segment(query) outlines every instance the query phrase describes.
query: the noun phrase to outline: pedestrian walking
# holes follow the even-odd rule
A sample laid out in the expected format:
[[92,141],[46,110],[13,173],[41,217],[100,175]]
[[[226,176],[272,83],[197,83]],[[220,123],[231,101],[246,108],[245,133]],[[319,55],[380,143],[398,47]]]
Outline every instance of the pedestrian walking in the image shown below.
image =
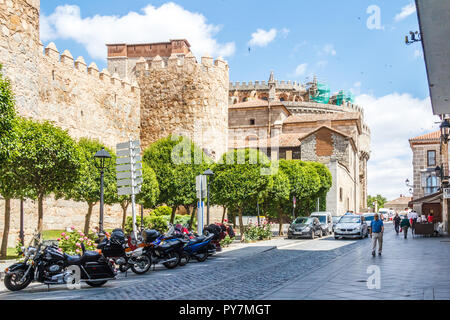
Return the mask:
[[376,256],[376,251],[377,243],[378,241],[378,254],[381,255],[382,251],[383,236],[384,230],[384,226],[383,222],[379,217],[378,213],[375,213],[374,218],[375,219],[371,222],[370,235],[370,236],[372,240],[372,256]]
[[402,228],[404,235],[404,239],[407,239],[407,236],[408,230],[410,226],[410,222],[407,216],[405,216],[402,220],[400,226]]
[[397,236],[399,233],[401,219],[397,212],[394,218],[393,217],[394,226]]

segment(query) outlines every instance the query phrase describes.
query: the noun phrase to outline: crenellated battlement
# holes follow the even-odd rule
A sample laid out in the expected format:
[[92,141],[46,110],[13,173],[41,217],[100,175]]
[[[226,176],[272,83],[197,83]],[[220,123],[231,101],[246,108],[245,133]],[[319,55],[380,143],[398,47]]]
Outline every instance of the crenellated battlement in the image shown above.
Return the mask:
[[76,72],[87,75],[98,80],[114,87],[121,88],[134,92],[140,89],[135,81],[131,82],[128,78],[121,79],[117,73],[111,75],[107,69],[103,69],[100,73],[96,64],[93,61],[88,67],[83,57],[79,56],[75,61],[69,50],[64,50],[61,55],[55,44],[51,42],[44,48],[42,42],[40,42],[40,54],[52,63],[59,63],[64,66],[73,68],[73,72]]
[[200,64],[191,52],[186,55],[182,54],[173,54],[167,58],[160,57],[159,55],[151,59],[146,59],[141,57],[136,62],[135,73],[135,77],[146,76],[150,75],[150,70],[166,70],[170,72],[175,72],[185,70],[189,71],[193,68],[198,68],[207,73],[213,73],[217,72],[224,73],[228,73],[229,69],[228,63],[222,59],[224,58],[218,57],[215,61],[210,55],[202,56]]
[[[259,90],[269,90],[269,84],[265,81],[255,81],[254,83],[251,81],[247,83],[245,82],[239,82],[229,83],[229,90],[232,91],[236,90],[241,91],[239,90],[245,91],[250,90],[248,91]],[[295,82],[289,81],[275,81],[275,88],[278,90],[290,90],[302,92],[306,92],[306,87],[299,82],[293,81]]]

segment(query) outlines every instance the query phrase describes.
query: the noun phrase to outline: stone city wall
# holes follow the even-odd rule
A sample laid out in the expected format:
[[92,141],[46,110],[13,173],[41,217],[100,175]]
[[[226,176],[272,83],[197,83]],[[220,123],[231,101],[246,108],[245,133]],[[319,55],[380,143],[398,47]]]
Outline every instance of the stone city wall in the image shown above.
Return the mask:
[[161,57],[157,56],[150,63],[143,58],[136,66],[136,73],[141,93],[141,140],[144,148],[150,144],[173,133],[181,133],[190,137],[210,155],[217,159],[227,151],[228,109],[228,93],[229,75],[227,63],[219,58],[215,61],[210,57],[203,57],[201,63],[197,63],[195,57],[190,53],[182,59],[173,54],[166,62]]

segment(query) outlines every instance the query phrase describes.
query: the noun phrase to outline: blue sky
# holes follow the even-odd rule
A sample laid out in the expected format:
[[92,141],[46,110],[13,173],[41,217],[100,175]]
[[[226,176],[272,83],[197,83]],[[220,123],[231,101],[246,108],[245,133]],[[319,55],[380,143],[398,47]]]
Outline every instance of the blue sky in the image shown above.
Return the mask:
[[[88,64],[94,60],[100,68],[106,67],[104,42],[143,42],[166,41],[170,38],[186,38],[190,41],[197,56],[207,52],[214,56],[223,55],[230,65],[230,81],[242,81],[268,80],[270,70],[274,70],[277,80],[303,81],[315,74],[319,79],[327,81],[333,92],[341,89],[352,90],[356,96],[356,102],[366,109],[366,121],[372,128],[372,156],[369,165],[369,193],[381,193],[391,198],[408,193],[403,181],[412,176],[411,153],[407,139],[437,128],[432,115],[424,61],[420,42],[406,47],[404,40],[405,35],[418,29],[417,14],[412,0],[379,1],[373,0],[328,0],[314,1],[292,0],[268,1],[244,0],[208,0],[166,1],[136,0],[132,1],[100,0],[91,1],[41,0],[41,36],[45,46],[52,40],[61,52],[68,48],[74,57],[83,56]],[[368,20],[374,15],[372,10],[368,15],[367,10],[374,5],[380,9],[379,29],[368,28]]]

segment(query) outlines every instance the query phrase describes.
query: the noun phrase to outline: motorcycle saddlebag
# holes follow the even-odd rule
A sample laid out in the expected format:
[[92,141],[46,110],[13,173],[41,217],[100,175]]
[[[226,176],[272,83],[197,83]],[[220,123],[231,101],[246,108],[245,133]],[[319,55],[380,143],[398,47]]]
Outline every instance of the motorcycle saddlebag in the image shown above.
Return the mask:
[[[106,263],[90,262],[84,265],[82,269],[82,279],[105,279],[114,278],[114,273],[110,266]],[[85,275],[87,271],[88,275]]]
[[109,242],[102,248],[102,252],[104,256],[108,258],[115,257],[120,257],[124,255],[124,248],[120,245],[115,243]]
[[154,230],[144,230],[142,234],[142,236],[145,242],[147,243],[151,243],[155,241],[160,235],[160,234],[158,231]]
[[174,240],[172,241],[167,241],[162,244],[158,246],[158,250],[162,252],[165,252],[181,246],[182,244],[182,242],[178,240]]

